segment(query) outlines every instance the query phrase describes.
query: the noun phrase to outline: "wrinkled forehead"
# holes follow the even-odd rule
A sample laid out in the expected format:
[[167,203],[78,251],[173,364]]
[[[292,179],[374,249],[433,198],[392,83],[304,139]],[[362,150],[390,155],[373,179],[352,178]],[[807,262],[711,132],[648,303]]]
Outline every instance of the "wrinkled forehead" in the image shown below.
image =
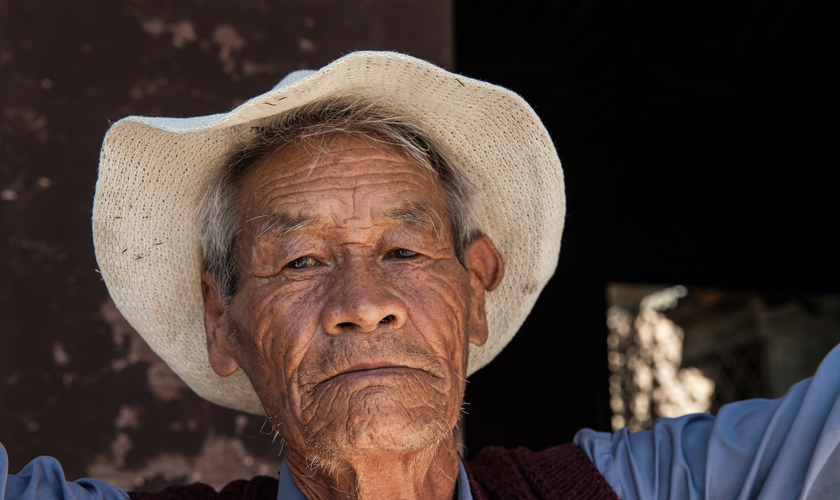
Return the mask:
[[443,212],[443,190],[440,180],[432,168],[409,156],[398,147],[374,137],[361,137],[349,134],[333,133],[321,137],[310,138],[282,146],[260,157],[243,175],[237,184],[236,201],[240,222],[271,216],[274,209],[297,213],[292,216],[318,216],[313,211],[328,209],[343,211],[364,210],[376,205],[380,216],[397,212],[404,221],[431,212]]
[[303,135],[283,144],[278,144],[253,162],[255,165],[269,163],[277,156],[283,156],[285,162],[304,161],[311,168],[321,164],[329,164],[334,161],[338,161],[345,156],[356,156],[374,159],[383,159],[408,164],[430,174],[431,178],[437,179],[437,174],[427,158],[418,158],[410,154],[405,146],[374,131],[350,129],[346,131],[332,129],[313,135]]

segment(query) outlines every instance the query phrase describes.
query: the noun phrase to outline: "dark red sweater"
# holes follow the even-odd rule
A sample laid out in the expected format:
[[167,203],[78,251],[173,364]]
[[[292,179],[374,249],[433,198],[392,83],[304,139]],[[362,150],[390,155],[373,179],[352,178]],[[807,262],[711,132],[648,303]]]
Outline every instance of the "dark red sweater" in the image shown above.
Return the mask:
[[[538,499],[575,500],[618,500],[618,497],[594,465],[576,445],[569,443],[538,452],[522,448],[510,450],[499,447],[490,447],[483,450],[471,461],[464,463],[469,479],[473,500],[534,500]],[[157,493],[129,492],[129,496],[134,500],[276,500],[278,491],[278,479],[264,476],[258,476],[250,480],[239,480],[231,482],[218,492],[208,485],[200,483],[184,486],[171,486]]]

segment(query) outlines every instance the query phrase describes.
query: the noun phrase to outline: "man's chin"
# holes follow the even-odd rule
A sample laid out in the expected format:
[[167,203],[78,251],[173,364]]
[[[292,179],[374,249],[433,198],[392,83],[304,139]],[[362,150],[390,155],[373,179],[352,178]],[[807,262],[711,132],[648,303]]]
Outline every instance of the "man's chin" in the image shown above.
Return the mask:
[[349,460],[355,457],[367,457],[383,454],[401,454],[426,449],[433,449],[443,440],[452,435],[454,420],[447,410],[447,404],[437,401],[426,404],[422,402],[413,403],[410,398],[402,398],[389,387],[369,387],[354,394],[343,415],[334,415],[328,423],[306,438],[307,447],[323,461],[330,455],[335,459]]
[[353,415],[347,421],[345,442],[348,449],[367,454],[380,452],[387,453],[403,453],[408,451],[434,447],[444,438],[452,433],[452,429],[444,416],[428,407],[424,409],[416,409],[407,414],[398,401],[390,400],[386,402],[380,402],[376,406],[377,411],[367,415]]
[[449,378],[438,378],[422,370],[397,367],[351,372],[332,377],[320,383],[302,395],[297,416],[297,439],[287,439],[290,445],[312,464],[330,464],[333,468],[339,461],[351,461],[355,458],[391,454],[401,455],[426,449],[433,450],[444,440],[451,436],[460,408],[462,389]]

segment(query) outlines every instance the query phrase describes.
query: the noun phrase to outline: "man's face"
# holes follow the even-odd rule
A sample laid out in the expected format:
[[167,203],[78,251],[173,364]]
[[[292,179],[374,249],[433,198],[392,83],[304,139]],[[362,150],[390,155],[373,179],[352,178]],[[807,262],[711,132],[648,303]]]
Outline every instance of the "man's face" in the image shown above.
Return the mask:
[[[466,377],[469,341],[481,345],[487,337],[483,311],[483,284],[457,260],[441,187],[432,174],[385,144],[343,135],[330,136],[325,152],[302,146],[285,147],[252,166],[238,186],[237,204],[243,229],[235,239],[240,286],[232,300],[207,315],[211,362],[218,373],[227,374],[240,365],[250,379],[272,423],[295,452],[305,452],[310,459],[401,452],[427,447],[450,435],[458,416]],[[214,283],[205,275],[205,291],[212,307]]]

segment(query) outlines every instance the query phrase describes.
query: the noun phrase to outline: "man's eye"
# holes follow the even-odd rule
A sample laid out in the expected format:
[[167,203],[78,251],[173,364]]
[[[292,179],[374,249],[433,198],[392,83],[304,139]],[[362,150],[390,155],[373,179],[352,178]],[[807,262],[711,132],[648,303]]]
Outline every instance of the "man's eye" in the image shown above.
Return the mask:
[[404,259],[413,257],[417,255],[417,252],[401,248],[399,248],[391,251],[385,256],[389,258]]
[[295,269],[301,269],[317,265],[317,261],[311,257],[306,256],[293,260],[284,267]]

